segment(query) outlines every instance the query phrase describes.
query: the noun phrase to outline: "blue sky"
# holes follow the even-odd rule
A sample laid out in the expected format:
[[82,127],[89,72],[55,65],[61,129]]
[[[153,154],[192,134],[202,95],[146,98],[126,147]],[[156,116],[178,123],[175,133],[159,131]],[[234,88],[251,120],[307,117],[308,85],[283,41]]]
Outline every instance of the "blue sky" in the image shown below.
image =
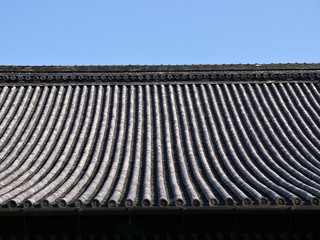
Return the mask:
[[154,0],[115,0],[111,1],[94,0],[90,1],[74,0],[57,0],[53,1],[43,0],[0,0],[1,5],[0,24],[0,65],[116,65],[139,64],[206,64],[255,63],[320,62],[320,0],[242,0],[226,0],[222,1],[212,0],[164,0],[158,1]]

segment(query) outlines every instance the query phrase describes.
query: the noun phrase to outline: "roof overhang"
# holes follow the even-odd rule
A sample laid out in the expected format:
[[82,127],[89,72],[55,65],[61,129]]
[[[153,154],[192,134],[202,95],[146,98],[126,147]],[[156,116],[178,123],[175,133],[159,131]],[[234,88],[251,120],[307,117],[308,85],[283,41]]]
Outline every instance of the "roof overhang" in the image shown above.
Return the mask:
[[111,208],[88,209],[84,208],[46,209],[35,208],[29,209],[0,209],[0,230],[3,236],[33,236],[40,235],[44,236],[61,234],[75,236],[91,236],[89,235],[100,236],[102,235],[111,236],[117,235],[122,236],[130,236],[142,235],[149,236],[170,234],[174,237],[179,235],[190,236],[196,235],[202,238],[204,234],[211,236],[227,235],[234,234],[239,236],[245,234],[249,236],[258,235],[276,236],[280,234],[285,234],[289,236],[294,233],[303,236],[303,234],[316,234],[320,232],[318,225],[318,220],[320,216],[320,209],[315,207],[237,207],[199,208],[186,207],[184,208],[150,208],[138,207],[109,209]]

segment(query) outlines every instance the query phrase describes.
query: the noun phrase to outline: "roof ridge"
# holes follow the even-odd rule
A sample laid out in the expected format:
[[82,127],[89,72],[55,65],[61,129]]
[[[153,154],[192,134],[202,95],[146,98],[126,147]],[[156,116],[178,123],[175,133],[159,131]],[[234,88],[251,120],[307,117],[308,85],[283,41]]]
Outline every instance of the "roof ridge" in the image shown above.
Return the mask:
[[320,63],[318,64],[266,64],[212,65],[164,65],[142,66],[137,65],[117,66],[0,66],[0,84],[98,84],[123,84],[142,83],[147,84],[162,83],[166,84],[171,82],[178,83],[204,83],[208,82],[212,83],[217,82],[240,83],[260,82],[286,82],[291,81],[318,82],[320,78]]
[[320,63],[286,63],[266,64],[262,64],[256,63],[254,64],[201,64],[179,65],[64,65],[54,65],[46,66],[48,65],[39,66],[17,65],[19,66],[11,65],[0,65],[0,72],[53,72],[59,71],[68,72],[72,72],[76,71],[79,72],[83,71],[88,72],[119,72],[133,72],[156,71],[232,71],[230,70],[238,71],[249,70],[247,71],[270,70],[320,70]]

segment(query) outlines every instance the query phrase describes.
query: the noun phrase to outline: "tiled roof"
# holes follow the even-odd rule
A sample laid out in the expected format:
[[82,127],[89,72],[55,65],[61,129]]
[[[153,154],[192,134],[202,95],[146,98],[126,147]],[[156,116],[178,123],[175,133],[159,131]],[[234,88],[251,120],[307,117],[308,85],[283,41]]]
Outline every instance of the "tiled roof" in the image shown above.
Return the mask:
[[[69,67],[55,67],[61,70],[53,74],[47,67],[25,67],[1,67],[0,80],[0,205],[4,207],[68,207],[167,206],[209,206],[218,207],[222,205],[320,205],[320,92],[319,88],[320,68],[318,64],[302,65],[288,69],[278,66],[265,65],[261,72],[251,65],[239,70],[225,65],[222,73],[217,73],[217,67],[208,65],[205,70],[195,66],[191,69],[180,68],[184,72],[178,75],[179,66],[153,66],[153,74],[144,73],[133,80],[134,72],[129,66],[118,75],[99,69],[99,75],[94,70],[85,74],[73,66],[73,74],[61,75]],[[165,68],[175,74],[161,72]]]

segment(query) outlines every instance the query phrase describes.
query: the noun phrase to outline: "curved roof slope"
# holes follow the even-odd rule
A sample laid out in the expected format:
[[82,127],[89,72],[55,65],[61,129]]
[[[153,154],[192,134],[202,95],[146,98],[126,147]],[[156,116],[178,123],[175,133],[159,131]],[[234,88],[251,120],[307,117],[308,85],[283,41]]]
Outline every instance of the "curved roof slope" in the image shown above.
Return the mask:
[[0,89],[0,205],[4,207],[95,206],[200,206],[239,205],[319,205],[320,187],[320,92],[316,73],[310,73],[297,81],[271,81],[270,73],[265,73],[269,78],[258,82],[241,82],[229,81],[217,83],[205,78],[192,83],[147,81],[142,83],[111,84],[90,79],[91,83],[68,82],[64,84],[57,82],[51,83],[47,76],[46,85],[33,80],[30,85],[25,82],[12,82],[11,76],[22,77],[8,72],[8,79],[1,76],[3,85]]

